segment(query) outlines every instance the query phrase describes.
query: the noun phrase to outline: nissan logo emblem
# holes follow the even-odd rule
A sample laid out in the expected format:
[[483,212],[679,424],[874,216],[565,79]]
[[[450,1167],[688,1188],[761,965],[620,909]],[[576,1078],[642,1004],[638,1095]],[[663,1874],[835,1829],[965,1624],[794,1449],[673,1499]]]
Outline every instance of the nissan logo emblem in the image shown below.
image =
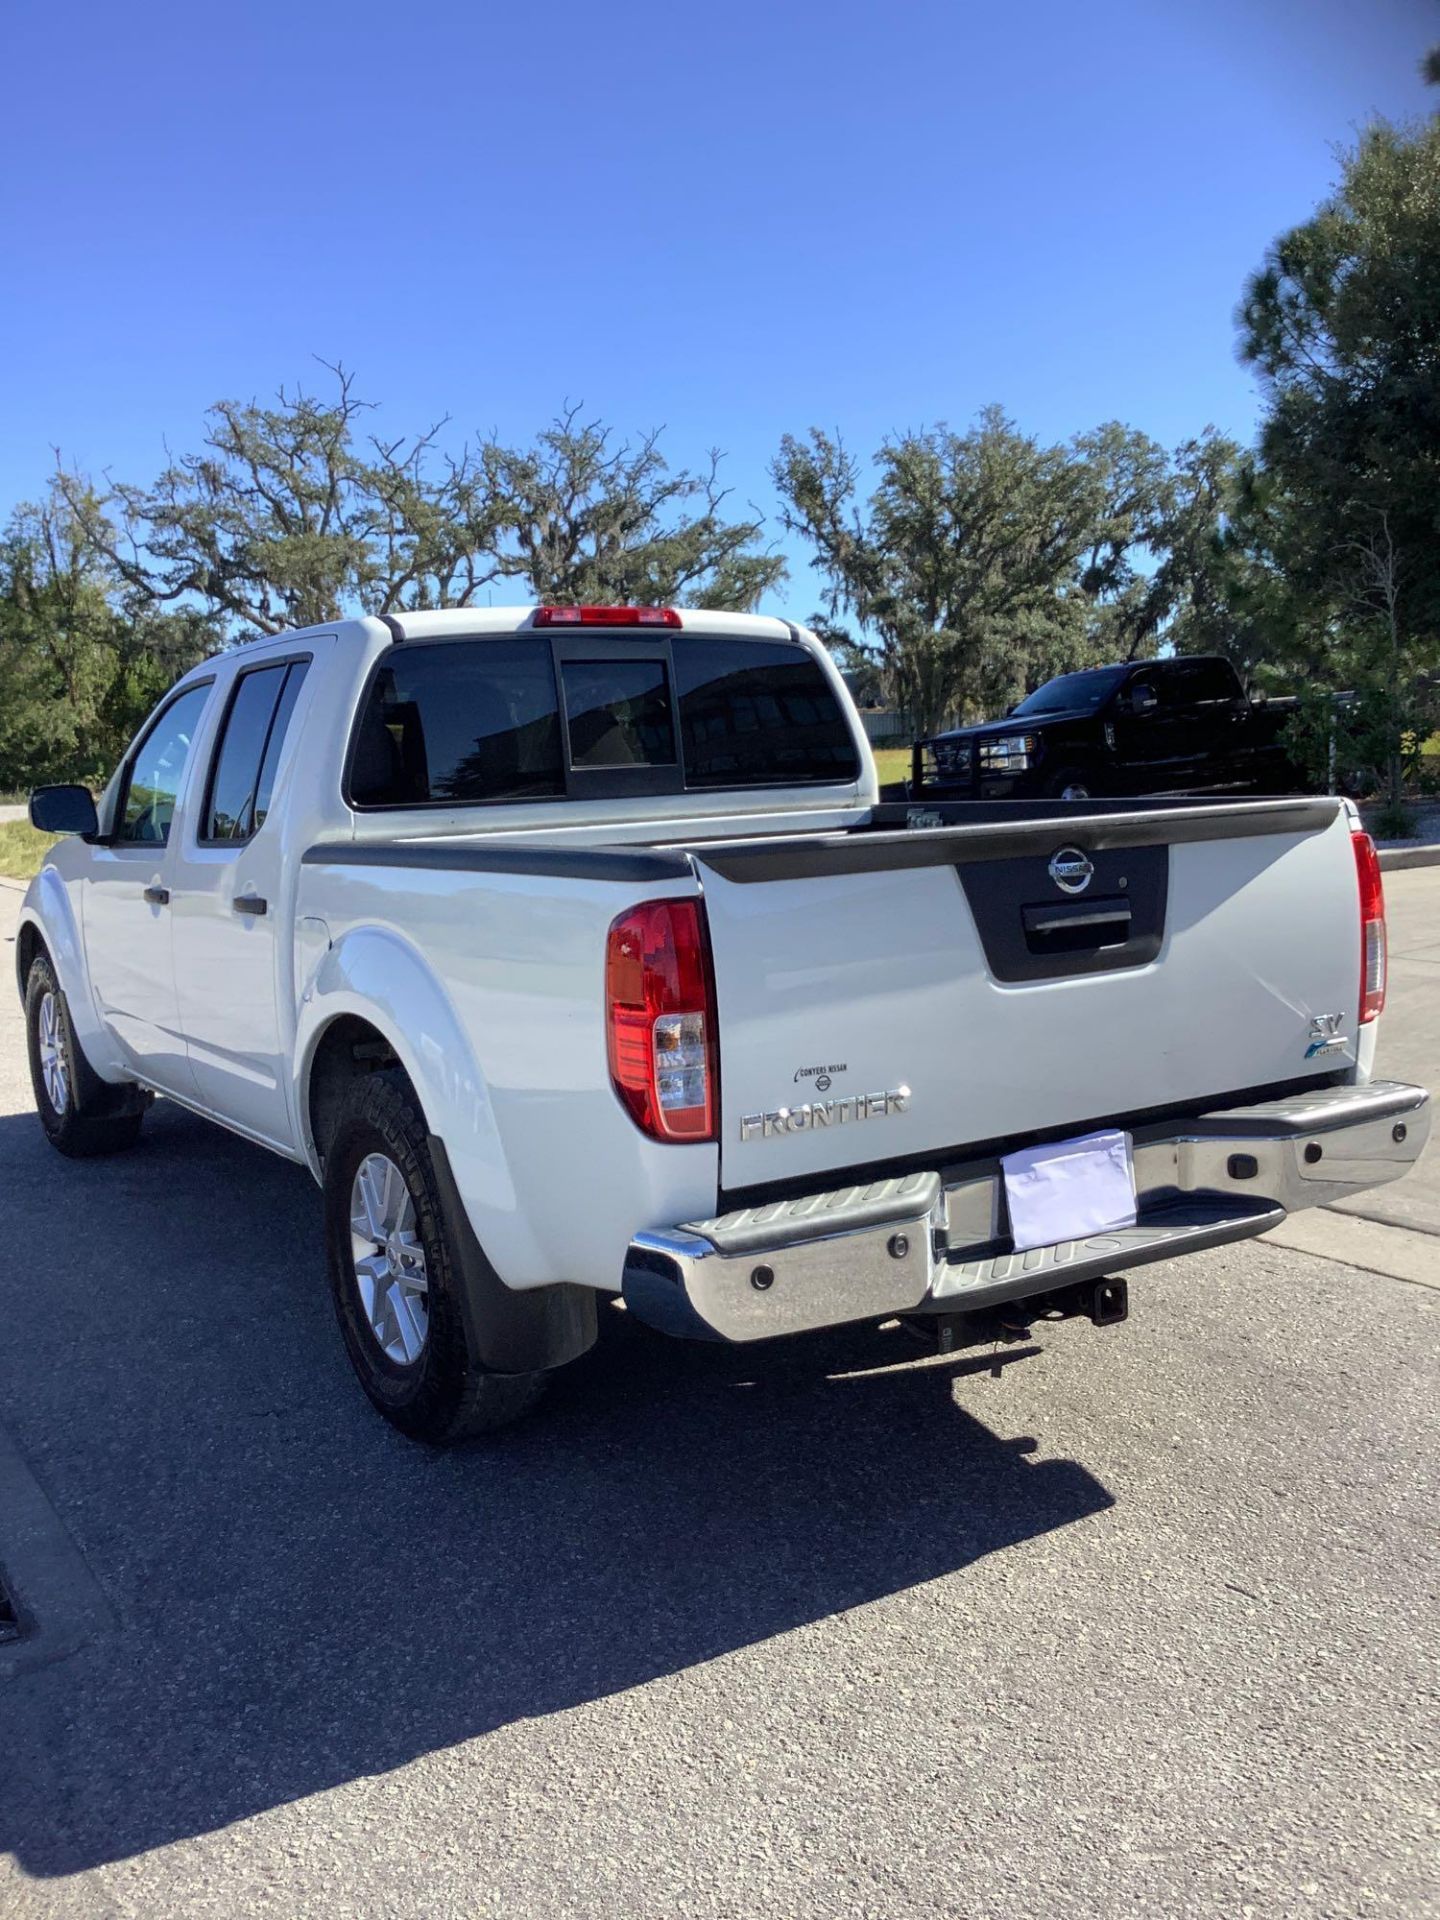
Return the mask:
[[1094,874],[1094,866],[1086,854],[1077,848],[1067,847],[1059,850],[1052,857],[1048,866],[1049,875],[1060,890],[1068,894],[1079,894],[1087,888]]

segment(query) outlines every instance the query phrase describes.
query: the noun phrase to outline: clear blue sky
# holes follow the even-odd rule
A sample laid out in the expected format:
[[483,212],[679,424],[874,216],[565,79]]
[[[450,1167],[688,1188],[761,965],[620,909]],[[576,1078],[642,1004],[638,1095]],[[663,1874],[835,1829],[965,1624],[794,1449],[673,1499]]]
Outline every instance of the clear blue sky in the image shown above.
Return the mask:
[[[1248,438],[1257,398],[1234,353],[1233,310],[1245,276],[1276,231],[1304,217],[1335,175],[1334,149],[1371,115],[1432,111],[1416,62],[1440,29],[1434,0],[1026,0],[981,5],[792,0],[504,6],[458,0],[129,7],[23,0],[5,26],[6,110],[0,133],[0,510],[42,488],[54,444],[83,468],[148,480],[171,447],[195,445],[205,404],[319,376],[311,355],[346,361],[394,434],[451,413],[456,427],[527,436],[569,395],[623,428],[663,423],[677,463],[719,443],[738,494],[774,510],[766,469],[782,432],[823,423],[866,452],[889,430],[946,419],[958,425],[996,399],[1028,429],[1057,438],[1117,416],[1172,444],[1211,423]],[[803,564],[776,607],[803,617],[817,600]]]

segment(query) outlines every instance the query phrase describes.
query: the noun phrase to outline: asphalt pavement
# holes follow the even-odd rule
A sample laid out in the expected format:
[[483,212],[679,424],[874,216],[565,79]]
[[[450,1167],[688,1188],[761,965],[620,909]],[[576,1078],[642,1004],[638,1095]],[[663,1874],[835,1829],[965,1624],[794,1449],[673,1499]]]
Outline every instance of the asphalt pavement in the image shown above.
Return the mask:
[[[162,1103],[130,1156],[68,1164],[46,1148],[34,1119],[9,976],[0,992],[0,1163],[10,1255],[0,1273],[0,1560],[38,1629],[0,1655],[0,1912],[9,1920],[78,1915],[666,1916],[1418,1915],[1435,1912],[1436,1378],[1440,1149],[1372,1220],[1325,1214],[1360,1236],[1358,1265],[1260,1241],[1139,1273],[1126,1326],[1067,1324],[1030,1347],[920,1359],[902,1332],[849,1333],[748,1352],[671,1344],[611,1314],[604,1341],[534,1419],[491,1442],[441,1456],[408,1445],[373,1415],[348,1373],[323,1286],[318,1197],[306,1175]],[[1398,965],[1381,1069],[1440,1083],[1440,870],[1387,876]],[[1437,1252],[1433,1282],[1388,1276],[1369,1231]],[[0,886],[0,933],[10,934],[19,893]]]

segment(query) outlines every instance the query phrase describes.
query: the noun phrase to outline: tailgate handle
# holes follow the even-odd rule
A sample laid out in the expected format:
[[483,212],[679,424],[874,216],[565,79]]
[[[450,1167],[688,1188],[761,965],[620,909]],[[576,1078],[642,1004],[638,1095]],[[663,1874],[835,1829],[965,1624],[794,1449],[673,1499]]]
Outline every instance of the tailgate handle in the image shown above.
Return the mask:
[[1097,901],[1041,907],[1026,907],[1022,910],[1025,933],[1030,937],[1062,933],[1070,934],[1092,929],[1097,937],[1096,943],[1101,944],[1100,935],[1121,930],[1118,942],[1112,939],[1104,944],[1118,944],[1129,937],[1131,909],[1127,901]]

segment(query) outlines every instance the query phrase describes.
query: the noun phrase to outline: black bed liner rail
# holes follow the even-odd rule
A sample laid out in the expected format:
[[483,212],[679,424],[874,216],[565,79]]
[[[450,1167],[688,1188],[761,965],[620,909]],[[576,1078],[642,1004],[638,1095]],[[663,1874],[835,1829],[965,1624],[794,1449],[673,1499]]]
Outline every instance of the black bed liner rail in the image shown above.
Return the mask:
[[635,884],[662,884],[692,877],[697,862],[728,879],[743,883],[1014,859],[1074,847],[1086,852],[1260,836],[1316,833],[1330,826],[1343,803],[1333,797],[1221,801],[1175,796],[1147,800],[1064,801],[966,801],[921,805],[881,802],[861,824],[826,833],[775,833],[734,839],[688,840],[657,845],[621,843],[455,839],[326,842],[309,847],[301,858],[304,865],[395,867],[444,872],[511,873]]
[[1024,858],[1072,847],[1084,852],[1325,831],[1335,820],[1343,802],[1331,797],[1214,802],[1179,796],[1136,803],[1132,800],[955,802],[924,805],[880,803],[865,824],[832,833],[754,837],[742,840],[686,843],[686,853],[727,880],[743,883]]

